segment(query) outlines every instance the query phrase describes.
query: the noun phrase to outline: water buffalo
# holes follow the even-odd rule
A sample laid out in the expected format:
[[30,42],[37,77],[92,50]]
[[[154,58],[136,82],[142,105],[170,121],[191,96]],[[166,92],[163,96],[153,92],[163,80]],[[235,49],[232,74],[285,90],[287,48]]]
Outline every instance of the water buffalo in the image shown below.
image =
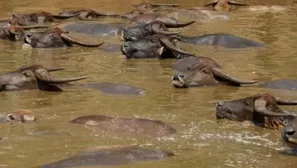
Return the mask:
[[181,58],[186,57],[192,55],[192,54],[187,52],[180,49],[175,46],[175,41],[180,39],[173,37],[169,37],[164,35],[158,34],[154,34],[156,35],[148,36],[143,39],[137,41],[124,43],[121,48],[122,52],[128,59],[133,58],[157,58],[161,59],[166,58]]
[[145,10],[154,8],[165,7],[178,7],[182,5],[178,4],[155,4],[148,2],[142,2],[142,3],[131,5],[138,9]]
[[54,14],[55,18],[66,19],[74,17],[78,17],[79,19],[86,20],[91,20],[95,19],[99,17],[106,16],[112,16],[116,17],[119,16],[118,14],[107,12],[95,9],[80,9],[76,10],[67,10],[60,12],[56,15],[55,16]]
[[249,80],[242,80],[232,76],[223,71],[221,68],[213,59],[205,57],[194,57],[192,56],[178,61],[176,64],[174,64],[172,68],[177,71],[178,71],[172,78],[172,85],[177,88],[183,88],[199,86],[212,85],[216,85],[221,84],[226,85],[239,86],[242,84],[252,84],[257,83],[257,81]]
[[285,141],[286,142],[290,145],[294,147],[297,147],[297,117],[295,117],[293,121],[292,121],[288,124],[286,126],[282,131],[282,137]]
[[176,130],[162,121],[158,120],[154,120],[141,118],[125,118],[115,117],[100,115],[89,115],[87,116],[83,116],[72,120],[71,122],[77,124],[81,124],[89,126],[93,126],[107,131],[116,132],[126,132],[140,135],[144,135],[156,137],[164,136],[178,132]]
[[25,34],[24,43],[25,46],[29,46],[33,48],[47,48],[73,46],[73,44],[86,47],[97,47],[103,44],[104,43],[94,44],[89,44],[78,40],[68,35],[69,32],[62,31],[60,28],[56,27],[53,29],[47,29],[49,30],[43,32],[27,33]]
[[46,91],[62,91],[62,89],[56,84],[62,84],[75,81],[81,80],[87,78],[85,77],[68,78],[62,79],[55,79],[51,76],[49,72],[64,70],[61,68],[45,68],[44,66],[36,64],[32,64],[34,65],[30,65],[24,66],[19,69],[15,71],[0,75],[0,91],[10,91],[21,90],[38,89]]
[[[55,19],[64,19],[67,17],[62,18],[58,16],[52,14],[48,12],[40,11],[42,12],[26,13],[14,13],[11,15],[11,19],[15,21],[18,25],[23,26],[39,25],[43,25],[47,23],[50,23],[55,21]],[[68,18],[70,18],[69,16]]]
[[126,28],[123,29],[122,34],[122,39],[124,39],[126,41],[136,41],[142,39],[147,36],[149,36],[155,34],[159,34],[170,35],[177,34],[180,32],[172,32],[168,31],[168,28],[174,28],[185,27],[194,23],[196,22],[194,21],[181,24],[166,24],[160,21],[156,21],[151,23],[143,25],[133,26]]
[[172,85],[177,88],[182,88],[195,87],[209,85],[222,85],[239,86],[242,84],[256,84],[252,86],[267,88],[276,89],[297,90],[297,80],[287,79],[275,79],[277,80],[259,82],[255,81],[246,81],[238,79],[230,75],[223,71],[219,65],[213,60],[209,58],[203,57],[189,57],[178,61],[172,68],[177,71],[172,78]]
[[45,28],[49,26],[42,26],[38,25],[34,26],[21,26],[13,24],[7,23],[7,26],[1,27],[0,30],[0,39],[8,40],[13,41],[20,41],[24,40],[25,32],[27,30],[37,28]]
[[36,121],[36,119],[33,112],[31,110],[23,109],[19,109],[17,110],[16,110],[10,113],[3,115],[0,116],[0,122],[23,122],[21,123]]
[[283,127],[290,123],[297,114],[297,113],[293,112],[283,111],[285,110],[280,109],[278,105],[297,105],[297,101],[282,100],[273,96],[269,94],[258,94],[256,95],[240,99],[233,100],[229,101],[220,101],[216,103],[216,115],[217,119],[228,119],[238,121],[251,121],[260,126],[268,128],[277,128]]
[[75,155],[65,159],[52,163],[41,166],[41,168],[69,168],[85,166],[97,167],[100,166],[110,166],[123,165],[130,164],[136,162],[145,161],[160,160],[168,157],[175,156],[172,152],[161,150],[157,150],[142,148],[135,145],[128,146],[124,146],[98,147],[81,152]]
[[143,13],[145,14],[140,14],[133,17],[129,19],[131,24],[146,24],[156,21],[160,21],[165,23],[166,24],[177,24],[178,22],[178,20],[176,18],[167,16],[165,15],[154,13]]
[[187,26],[192,24],[195,22],[190,22],[174,24],[166,24],[162,22],[158,21],[153,22],[148,24],[134,25],[127,26],[126,24],[118,23],[104,24],[96,22],[70,22],[62,24],[61,23],[58,27],[61,29],[65,31],[69,31],[81,34],[83,34],[91,36],[120,36],[125,39],[129,40],[133,40],[139,39],[152,34],[159,33],[168,35],[169,34],[175,34],[178,32],[170,32],[166,31],[168,27],[169,28],[178,28]]
[[238,6],[249,6],[249,4],[245,3],[237,2],[229,0],[215,0],[215,1],[208,3],[203,6],[208,7],[212,7],[213,10],[220,12],[225,12],[230,11],[233,7]]
[[181,42],[186,43],[194,44],[211,45],[224,47],[229,48],[240,48],[259,47],[266,47],[266,45],[261,43],[243,38],[231,34],[221,33],[215,33],[211,34],[207,34],[199,36],[195,36],[191,37],[192,36],[186,36],[178,34],[179,35],[173,35],[179,38]]

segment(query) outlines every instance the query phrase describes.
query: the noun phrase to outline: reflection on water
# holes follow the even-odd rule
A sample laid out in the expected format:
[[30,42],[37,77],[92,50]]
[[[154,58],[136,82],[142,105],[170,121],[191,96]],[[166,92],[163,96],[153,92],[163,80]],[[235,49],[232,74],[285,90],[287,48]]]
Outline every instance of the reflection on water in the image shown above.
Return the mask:
[[[117,53],[109,53],[94,49],[77,47],[54,49],[23,49],[20,43],[1,41],[0,46],[1,59],[0,66],[1,72],[12,71],[27,63],[41,63],[50,67],[62,67],[68,70],[64,72],[55,72],[55,76],[74,76],[86,75],[90,77],[83,82],[94,82],[99,81],[131,84],[148,90],[148,95],[139,97],[106,95],[97,91],[81,88],[69,88],[63,93],[51,93],[34,90],[17,92],[0,92],[2,112],[20,108],[31,109],[37,115],[37,122],[33,124],[5,124],[1,125],[0,135],[3,139],[0,146],[0,167],[31,167],[44,164],[65,158],[87,148],[104,145],[121,145],[134,144],[174,151],[177,156],[165,160],[127,165],[121,167],[160,167],[165,168],[182,167],[278,167],[295,168],[297,164],[296,156],[283,155],[279,153],[283,148],[279,131],[260,128],[246,122],[242,123],[215,119],[215,101],[235,99],[266,92],[288,99],[297,99],[297,92],[281,91],[249,87],[243,88],[225,87],[221,86],[184,89],[176,89],[170,86],[171,77],[173,73],[171,66],[176,60],[126,60]],[[207,33],[224,32],[266,43],[270,47],[265,49],[247,49],[239,50],[179,44],[184,48],[201,56],[207,56],[213,58],[222,66],[224,70],[242,78],[264,80],[283,78],[296,78],[295,67],[297,63],[295,46],[297,41],[296,26],[296,5],[289,1],[267,0],[263,1],[251,0],[244,1],[259,5],[278,5],[288,8],[277,12],[249,12],[242,10],[231,13],[229,20],[204,20],[181,30],[184,35],[197,35]],[[165,121],[178,130],[177,134],[157,139],[110,133],[99,131],[93,128],[70,124],[69,121],[79,116],[97,114],[125,117],[143,117]],[[131,4],[142,2],[138,0],[126,0],[124,4],[113,0],[87,0],[83,1],[71,0],[56,0],[48,1],[26,0],[1,0],[0,5],[0,13],[2,17],[8,16],[13,12],[43,9],[49,11],[57,11],[62,8],[71,7],[102,8],[120,13],[124,13],[132,9]],[[198,6],[209,1],[171,0],[155,2],[181,3],[188,7],[193,6]],[[297,107],[291,106],[287,109],[297,110]],[[113,37],[110,42],[116,41]]]

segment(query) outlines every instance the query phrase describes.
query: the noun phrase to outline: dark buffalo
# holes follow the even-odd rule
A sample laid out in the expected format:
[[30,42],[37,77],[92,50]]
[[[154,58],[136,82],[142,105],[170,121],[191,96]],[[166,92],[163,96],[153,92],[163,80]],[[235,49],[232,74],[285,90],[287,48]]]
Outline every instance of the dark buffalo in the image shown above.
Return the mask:
[[65,70],[62,68],[45,68],[44,66],[36,64],[25,66],[17,70],[12,72],[0,75],[0,91],[28,90],[31,89],[38,89],[46,91],[63,91],[61,87],[68,87],[72,86],[88,88],[100,90],[102,92],[108,94],[136,95],[144,95],[147,91],[143,89],[133,86],[126,84],[122,84],[103,82],[98,83],[82,84],[70,84],[69,82],[81,80],[87,77],[82,77],[59,79],[54,79],[49,73],[53,71]]
[[107,12],[99,10],[91,9],[80,9],[76,10],[66,10],[58,13],[60,14],[54,16],[57,18],[66,19],[74,17],[78,17],[79,19],[86,20],[91,20],[95,19],[99,17],[109,16],[113,16],[114,17],[119,16],[118,14]]
[[91,36],[116,36],[118,35],[127,40],[137,40],[149,35],[155,34],[157,33],[169,35],[175,34],[178,32],[171,32],[167,31],[167,28],[177,28],[184,27],[190,25],[194,23],[194,21],[192,22],[173,24],[166,24],[162,22],[158,21],[156,21],[148,24],[134,25],[128,26],[124,24],[120,23],[102,24],[103,23],[93,22],[70,22],[62,24],[61,23],[58,27],[65,31],[69,31],[86,35]]
[[21,123],[36,121],[36,119],[33,112],[31,110],[23,109],[19,109],[17,110],[16,110],[10,113],[3,115],[0,116],[0,122],[23,122]]
[[194,44],[211,45],[224,47],[229,48],[241,48],[260,47],[266,47],[266,45],[265,44],[250,40],[236,36],[231,34],[221,33],[216,33],[212,34],[207,34],[199,36],[194,36],[192,37],[180,35],[173,35],[179,38],[181,42],[187,43]]
[[64,47],[68,46],[69,47],[74,45],[72,44],[74,44],[86,47],[97,47],[103,44],[104,43],[94,44],[90,44],[83,42],[80,41],[68,35],[68,32],[65,32],[60,29],[56,27],[57,28],[51,29],[46,30],[48,31],[31,33],[26,33],[24,41],[24,43],[27,47],[28,46],[35,48],[47,48],[60,47]]
[[295,119],[293,121],[286,125],[286,126],[282,131],[282,136],[286,143],[287,142],[290,146],[297,147],[297,117],[295,117]]
[[181,58],[186,57],[192,55],[192,54],[187,52],[180,49],[175,46],[175,41],[180,39],[173,37],[169,37],[164,35],[158,34],[150,36],[149,36],[145,38],[138,41],[124,43],[121,48],[122,52],[128,59],[133,58],[161,58],[159,59],[168,58]]
[[194,21],[190,22],[181,24],[166,24],[162,22],[158,21],[156,21],[151,23],[143,25],[133,26],[126,28],[123,30],[122,37],[125,41],[136,41],[144,38],[147,36],[149,36],[155,34],[159,34],[170,35],[177,34],[180,32],[172,32],[168,31],[168,28],[176,28],[185,27],[194,23],[196,22]]
[[136,162],[145,161],[160,160],[168,157],[175,156],[172,152],[161,150],[146,149],[133,145],[128,146],[119,146],[103,147],[99,147],[85,151],[79,153],[75,155],[65,159],[49,164],[41,166],[41,168],[69,168],[85,166],[113,166],[130,164]]
[[255,84],[255,86],[260,87],[275,89],[297,90],[297,81],[289,79],[281,79],[263,82],[251,81],[246,81],[238,79],[230,75],[223,71],[219,65],[213,60],[209,58],[201,57],[189,57],[178,61],[172,68],[177,71],[172,78],[172,85],[177,88],[183,88],[203,86],[210,85],[222,85],[239,86],[242,84]]
[[245,3],[237,2],[229,0],[216,0],[212,2],[204,5],[206,7],[212,7],[213,10],[220,12],[225,12],[229,11],[233,8],[237,6],[249,6],[249,4]]
[[280,109],[278,105],[297,105],[297,101],[293,101],[283,100],[277,98],[269,94],[259,94],[253,96],[235,100],[227,101],[223,101],[217,102],[216,107],[216,115],[217,119],[224,119],[224,118],[237,121],[251,121],[260,126],[268,128],[276,128],[283,127],[290,123],[295,116],[297,116],[297,113],[293,112],[288,112]]
[[140,135],[144,135],[156,137],[165,136],[171,134],[176,133],[176,130],[162,121],[158,120],[154,120],[139,118],[125,118],[113,117],[101,115],[88,115],[90,116],[85,116],[79,117],[71,121],[72,123],[98,127],[98,128],[113,132],[126,132]]
[[172,81],[172,85],[176,87],[177,88],[184,88],[198,86],[212,85],[216,85],[220,84],[227,85],[239,86],[242,84],[250,84],[257,83],[257,81],[249,80],[242,80],[232,76],[223,71],[219,65],[213,60],[211,58],[201,57],[189,57],[178,61],[177,63],[173,65],[173,69],[177,71],[179,71],[173,76]]
[[60,68],[49,69],[51,68],[45,68],[44,66],[40,65],[27,65],[29,66],[24,66],[19,69],[15,71],[0,75],[0,91],[10,91],[21,90],[38,89],[46,91],[62,91],[62,89],[56,84],[62,84],[75,81],[81,80],[87,78],[85,77],[68,78],[62,79],[55,79],[51,76],[49,72],[61,70],[64,70]]

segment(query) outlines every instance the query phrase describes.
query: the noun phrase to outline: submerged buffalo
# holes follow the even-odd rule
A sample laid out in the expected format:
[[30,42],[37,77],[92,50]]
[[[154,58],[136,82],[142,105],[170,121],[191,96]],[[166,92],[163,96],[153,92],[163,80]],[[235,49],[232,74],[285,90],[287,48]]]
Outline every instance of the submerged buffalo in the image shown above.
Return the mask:
[[278,128],[286,126],[289,123],[297,116],[297,113],[293,112],[283,111],[285,110],[280,109],[278,105],[297,105],[297,101],[282,100],[275,97],[269,94],[259,94],[253,96],[235,100],[227,101],[221,101],[217,102],[216,107],[216,115],[217,119],[224,119],[224,118],[237,121],[251,121],[260,126],[268,128]]
[[144,135],[157,137],[164,136],[178,132],[176,130],[162,121],[158,120],[153,120],[141,118],[125,118],[113,117],[101,115],[88,115],[90,116],[85,116],[79,117],[71,121],[73,123],[78,124],[82,124],[84,125],[97,127],[104,130],[114,132],[126,132],[140,135]]
[[[51,23],[55,21],[55,19],[64,19],[67,17],[63,18],[62,18],[58,16],[52,14],[48,12],[40,11],[42,12],[28,13],[13,13],[11,17],[12,20],[18,24],[16,25],[24,26],[39,25],[43,25],[47,23]],[[69,16],[68,18],[70,18]]]
[[15,71],[0,75],[0,91],[7,91],[22,90],[37,89],[45,91],[63,91],[62,87],[67,87],[74,86],[95,89],[99,90],[104,93],[109,94],[135,95],[144,95],[146,92],[146,90],[133,86],[126,84],[121,84],[104,82],[83,84],[76,84],[76,85],[68,83],[88,78],[84,76],[82,77],[56,79],[51,76],[50,72],[64,70],[63,68],[46,68],[42,65],[34,64],[30,65],[24,66],[19,69]]
[[293,121],[292,121],[288,124],[286,126],[282,131],[282,137],[290,146],[297,147],[297,117],[295,117]]
[[154,8],[167,7],[178,7],[182,5],[178,4],[156,4],[148,2],[142,2],[142,3],[131,5],[138,9],[145,10]]
[[4,115],[0,115],[0,122],[21,122],[23,123],[28,122],[32,122],[36,121],[36,119],[33,112],[31,110],[23,109],[19,109],[17,110],[16,110],[10,113]]
[[179,24],[166,24],[162,22],[158,21],[156,21],[151,23],[143,25],[133,26],[126,28],[125,27],[122,33],[122,39],[124,39],[126,41],[136,41],[144,38],[147,36],[153,35],[155,34],[172,35],[180,33],[178,32],[172,32],[168,31],[168,28],[176,28],[185,27],[194,23],[195,23],[195,21]]
[[6,26],[8,27],[4,27],[0,29],[0,39],[8,40],[13,41],[20,41],[24,39],[24,33],[25,35],[24,29],[20,26]]
[[44,66],[35,64],[36,65],[32,65],[24,66],[19,69],[15,71],[0,75],[0,91],[10,91],[21,90],[38,89],[46,91],[62,91],[62,89],[56,84],[62,84],[75,81],[81,80],[87,78],[85,77],[68,78],[60,79],[56,79],[51,76],[50,72],[56,71],[63,70],[62,68],[45,68]]
[[157,58],[161,59],[168,58],[181,58],[191,56],[192,54],[187,52],[180,49],[175,46],[175,41],[180,39],[173,37],[169,37],[164,35],[158,34],[156,34],[137,41],[124,43],[121,48],[122,52],[128,59],[133,58]]
[[62,31],[62,30],[56,27],[57,28],[51,29],[46,30],[48,31],[41,32],[27,33],[25,34],[24,43],[27,47],[28,46],[35,48],[44,48],[63,47],[69,47],[74,45],[72,44],[74,44],[86,47],[97,47],[103,44],[104,43],[94,44],[89,44],[81,41],[77,39],[75,39],[68,34],[69,32]]
[[207,34],[198,36],[192,36],[194,37],[189,36],[179,35],[173,35],[179,38],[181,42],[186,43],[194,44],[211,45],[224,47],[229,48],[241,48],[260,47],[266,47],[266,45],[262,43],[239,37],[231,34],[221,33],[215,33],[211,34]]
[[208,3],[203,6],[208,7],[212,7],[213,10],[220,12],[226,12],[232,10],[233,8],[239,6],[237,7],[244,6],[249,6],[249,4],[245,3],[239,2],[228,0],[215,0],[215,1]]
[[160,160],[168,157],[175,156],[172,152],[161,150],[148,149],[139,147],[134,145],[128,146],[119,146],[103,147],[99,147],[81,152],[75,155],[65,159],[52,163],[41,166],[41,168],[69,168],[85,166],[113,166],[130,164],[136,162],[147,161]]
[[262,82],[255,81],[251,80],[247,81],[236,78],[227,73],[223,71],[219,65],[213,60],[209,58],[201,57],[189,57],[178,61],[174,64],[172,68],[177,72],[173,75],[172,80],[172,85],[177,88],[181,88],[196,87],[210,85],[219,85],[240,86],[243,84],[254,84],[253,86],[261,87],[265,88],[278,89],[297,90],[297,80],[285,79],[279,79],[270,81]]
[[176,64],[174,64],[172,68],[177,71],[178,71],[172,78],[172,85],[176,87],[177,88],[183,88],[199,86],[212,85],[216,85],[220,84],[227,85],[239,86],[242,84],[252,84],[257,83],[257,81],[249,80],[242,80],[232,76],[223,71],[223,70],[213,59],[205,57],[196,57],[192,56],[178,61]]
[[78,17],[79,19],[86,20],[91,20],[95,19],[99,17],[107,16],[111,16],[116,17],[120,15],[114,13],[102,11],[97,9],[79,9],[77,10],[66,10],[58,13],[60,14],[56,15],[55,14],[55,18],[66,19],[74,17]]

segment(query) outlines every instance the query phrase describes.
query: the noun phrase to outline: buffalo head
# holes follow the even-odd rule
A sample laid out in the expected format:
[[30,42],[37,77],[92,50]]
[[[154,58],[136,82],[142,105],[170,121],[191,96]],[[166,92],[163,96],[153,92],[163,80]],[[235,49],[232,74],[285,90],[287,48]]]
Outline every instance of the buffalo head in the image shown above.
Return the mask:
[[292,121],[287,125],[286,126],[282,131],[282,136],[285,141],[289,144],[296,147],[297,145],[297,117],[295,117],[293,121]]
[[90,9],[80,9],[78,10],[66,10],[61,12],[60,11],[58,15],[52,15],[56,18],[61,19],[66,19],[74,17],[78,17],[80,19],[85,20],[92,19],[96,19],[97,17],[104,16],[120,16],[116,14],[103,11]]
[[13,122],[13,121],[25,123],[23,122],[29,122],[36,121],[36,119],[33,112],[31,110],[23,109],[19,109],[17,110],[16,110],[4,116],[4,121]]
[[177,71],[172,78],[172,85],[176,87],[177,88],[184,88],[198,86],[212,85],[223,84],[228,85],[239,86],[242,84],[252,84],[257,82],[255,81],[249,81],[241,80],[230,75],[223,71],[219,65],[213,60],[209,58],[203,57],[189,57],[178,61],[176,64],[174,64],[172,68]]
[[176,47],[175,44],[175,40],[179,40],[175,37],[169,37],[164,35],[158,34],[150,36],[149,36],[145,38],[138,41],[131,42],[127,42],[122,45],[121,48],[123,54],[126,55],[126,58],[161,58],[159,59],[166,58],[177,58],[181,55],[191,55],[191,54]]
[[0,32],[0,39],[3,39],[13,41],[18,41],[23,40],[24,35],[25,33],[24,34],[24,29],[20,26],[8,25],[8,26],[1,29]]
[[36,65],[31,65],[22,67],[19,69],[15,71],[0,75],[0,91],[10,91],[19,90],[38,89],[46,91],[62,91],[62,89],[55,85],[60,84],[64,84],[69,82],[81,80],[87,78],[85,77],[66,78],[64,79],[56,79],[51,76],[50,72],[55,71],[62,70],[64,69],[58,68],[52,69],[43,67],[42,65],[38,65],[34,64]]
[[88,44],[75,39],[68,35],[68,32],[64,32],[60,29],[56,27],[57,28],[51,29],[46,30],[48,31],[32,33],[27,33],[26,32],[24,41],[25,45],[28,45],[34,48],[47,48],[60,47],[71,46],[74,44],[87,47],[97,47],[103,44],[104,43],[96,44]]
[[160,21],[156,21],[151,23],[143,25],[140,25],[129,27],[125,29],[123,29],[122,34],[122,39],[126,41],[136,41],[142,39],[147,36],[155,34],[159,34],[170,35],[177,34],[180,32],[171,32],[166,28],[175,28],[184,27],[194,23],[195,21],[190,22],[181,24],[175,23],[177,24],[166,24]]
[[43,12],[29,13],[25,14],[17,13],[13,13],[11,16],[11,18],[12,20],[16,20],[17,24],[23,26],[28,26],[36,24],[43,24],[51,22],[55,21],[54,20],[53,14],[46,12],[41,11]]
[[204,5],[204,6],[208,7],[206,6],[210,6],[216,11],[220,12],[224,12],[231,11],[229,10],[233,7],[231,6],[246,6],[250,5],[246,3],[237,2],[230,0],[216,0],[212,2]]
[[223,101],[217,102],[216,107],[216,115],[217,119],[222,119],[224,118],[237,121],[251,121],[262,126],[269,128],[279,128],[280,126],[284,126],[292,120],[297,113],[293,112],[288,112],[280,109],[278,105],[297,105],[297,101],[293,101],[283,100],[277,98],[269,94],[259,94],[253,96],[235,100],[227,101]]

